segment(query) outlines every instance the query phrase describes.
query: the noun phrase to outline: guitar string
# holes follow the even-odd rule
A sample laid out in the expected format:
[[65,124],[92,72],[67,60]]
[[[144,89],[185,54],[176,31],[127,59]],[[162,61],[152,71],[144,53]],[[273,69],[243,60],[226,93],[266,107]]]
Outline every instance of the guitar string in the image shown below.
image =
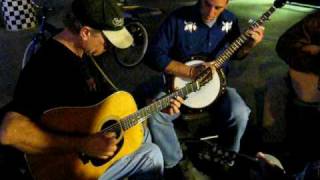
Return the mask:
[[[106,128],[104,128],[101,132],[105,133],[106,132],[113,130],[120,130],[125,129],[121,127],[126,126],[131,125],[129,124],[128,123],[122,126],[121,124],[121,120],[123,123],[123,120],[127,119],[129,116],[133,116],[135,114],[132,114],[128,116],[124,119],[121,119],[117,122],[116,123],[111,125]],[[149,116],[146,116],[147,119]],[[124,127],[126,128],[128,127]]]
[[[151,114],[152,113],[144,114],[143,111],[149,111],[153,109],[151,108],[162,109],[163,109],[169,105],[170,105],[170,99],[173,97],[179,96],[183,96],[188,93],[193,92],[197,89],[199,89],[197,81],[195,82],[187,84],[184,88],[183,88],[171,94],[166,96],[167,97],[162,98],[162,101],[157,101],[142,109],[134,113],[129,115],[123,119],[120,119],[117,123],[110,126],[106,128],[101,131],[103,133],[107,132],[111,130],[123,129],[123,128],[120,127],[124,127],[124,129],[124,130],[129,129],[127,128],[134,125],[128,121],[127,122],[123,121],[132,118],[136,119],[135,120],[135,124],[139,123],[137,120],[150,118]],[[143,115],[143,117],[140,117],[140,115]],[[125,124],[121,124],[121,120],[123,123]],[[195,87],[196,85],[196,89]]]
[[109,132],[107,131],[113,132],[110,130],[116,130],[114,131],[122,129],[120,123],[118,122],[108,127],[103,129],[101,132],[104,133]]
[[[139,118],[139,116],[137,116],[137,115],[139,111],[136,112],[128,116],[123,119],[120,119],[118,122],[114,124],[109,126],[101,131],[103,133],[107,132],[111,130],[126,129],[131,126],[132,127],[133,125],[128,122],[130,121],[126,122],[123,120],[130,119],[130,117],[133,117],[135,119],[135,123],[137,121],[136,118],[141,119],[146,119],[150,117],[152,115],[150,114],[144,115],[144,116]],[[121,122],[126,123],[122,125],[121,126]],[[172,96],[174,96],[175,93],[174,92]],[[163,108],[161,104],[161,109]],[[149,106],[153,106],[151,105],[153,104],[149,105]],[[141,114],[141,109],[140,112]],[[136,123],[137,124],[140,122]],[[123,127],[125,128],[120,128]],[[167,99],[169,99],[168,97]],[[135,117],[136,116],[138,117]]]
[[[118,120],[120,121],[116,123],[107,127],[108,128],[105,128],[100,132],[104,133],[109,131],[112,132],[111,130],[116,130],[114,131],[119,130],[125,129],[124,128],[120,128],[122,127],[121,122],[122,121],[126,119],[120,119],[122,120]],[[148,115],[142,118],[138,118],[141,119],[146,119],[150,117],[150,115]],[[127,123],[125,126],[126,126],[125,128],[126,129],[131,125],[132,128],[132,125]],[[137,124],[140,122],[136,123]],[[128,118],[127,116],[126,118]]]

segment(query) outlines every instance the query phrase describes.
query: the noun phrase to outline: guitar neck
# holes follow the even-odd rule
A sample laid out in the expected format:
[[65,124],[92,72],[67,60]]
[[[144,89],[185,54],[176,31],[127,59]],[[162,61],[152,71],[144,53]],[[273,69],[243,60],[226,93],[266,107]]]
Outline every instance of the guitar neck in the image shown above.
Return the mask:
[[235,40],[231,43],[227,49],[213,61],[211,63],[215,68],[219,69],[239,48],[248,41],[250,37],[249,32],[249,31],[255,27],[257,27],[264,24],[266,20],[268,20],[271,15],[275,12],[276,8],[274,5],[273,5],[256,21],[243,33]]
[[164,109],[170,105],[170,99],[171,99],[177,96],[184,97],[188,94],[195,91],[199,89],[200,87],[199,82],[195,81],[188,84],[184,87],[164,97],[159,100],[154,102],[151,104],[132,114],[126,117],[120,121],[121,125],[121,127],[125,130],[126,130],[134,126],[139,123],[143,122],[144,121],[153,114],[157,112],[159,112]]

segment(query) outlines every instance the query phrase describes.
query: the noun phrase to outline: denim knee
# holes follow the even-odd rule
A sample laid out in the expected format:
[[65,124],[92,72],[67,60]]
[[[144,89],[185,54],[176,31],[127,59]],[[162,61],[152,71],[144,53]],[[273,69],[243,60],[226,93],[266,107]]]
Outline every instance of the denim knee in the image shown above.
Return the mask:
[[246,128],[249,118],[249,116],[251,112],[250,108],[249,108],[234,88],[227,88],[229,97],[231,102],[231,110],[230,119],[232,119],[233,120],[232,125],[236,126],[238,130],[244,131]]
[[320,160],[312,162],[310,162],[306,167],[304,171],[304,180],[311,180],[320,179]]
[[156,179],[160,178],[163,174],[164,168],[164,163],[162,154],[160,148],[156,145],[152,143],[147,143],[142,146],[141,151],[140,149],[137,155],[141,153],[143,157],[140,158],[141,168],[141,169],[137,171],[138,172],[129,179],[135,179],[139,180],[146,179]]
[[166,168],[174,166],[182,159],[182,152],[178,138],[175,131],[174,126],[172,121],[178,117],[176,116],[172,116],[162,113],[158,113],[153,116],[150,119],[148,124],[150,128],[150,131],[152,135],[153,142],[159,146],[163,155],[164,160]]
[[146,155],[151,161],[152,159],[153,165],[154,168],[159,170],[161,173],[162,175],[163,171],[164,165],[162,153],[160,149],[156,144],[152,143],[148,143],[147,145],[150,150],[149,151]]
[[162,176],[164,167],[163,162],[163,157],[160,150],[158,146],[152,143],[144,143],[137,151],[131,154],[120,159],[107,170],[98,180],[121,179],[125,177],[130,177],[130,179],[140,179],[138,180],[147,179],[156,179]]
[[249,116],[251,111],[247,106],[245,106],[237,108],[237,110],[232,112],[233,113],[234,121],[236,129],[238,129],[238,131],[244,132],[247,126],[248,120],[249,120]]

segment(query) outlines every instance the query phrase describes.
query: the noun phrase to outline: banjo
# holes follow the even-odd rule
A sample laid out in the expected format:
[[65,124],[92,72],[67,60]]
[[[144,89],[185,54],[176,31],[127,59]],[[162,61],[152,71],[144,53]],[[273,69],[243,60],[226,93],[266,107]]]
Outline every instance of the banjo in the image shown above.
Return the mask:
[[[273,4],[258,20],[251,24],[248,29],[232,42],[228,48],[213,61],[209,62],[210,65],[215,67],[216,71],[213,74],[212,80],[203,86],[199,91],[191,93],[187,96],[183,104],[187,107],[194,109],[198,109],[206,107],[215,101],[224,91],[226,87],[226,79],[221,67],[239,48],[249,40],[249,33],[248,35],[249,30],[253,28],[264,24],[265,21],[269,19],[270,16],[274,13],[276,9],[282,7],[286,1],[283,0],[276,0]],[[191,81],[189,78],[173,77],[173,89],[179,89],[183,87]],[[195,66],[204,63],[204,57],[191,57],[185,64],[189,66]]]

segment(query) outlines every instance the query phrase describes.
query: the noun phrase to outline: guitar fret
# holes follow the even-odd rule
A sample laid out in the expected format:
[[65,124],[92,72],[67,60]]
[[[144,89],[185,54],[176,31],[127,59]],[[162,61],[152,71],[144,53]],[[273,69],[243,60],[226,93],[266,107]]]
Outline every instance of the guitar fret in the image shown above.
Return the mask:
[[130,115],[128,117],[121,121],[120,120],[120,124],[122,128],[123,129],[127,129],[127,123],[126,119],[129,119]]
[[140,111],[139,115],[137,115],[136,120],[137,123],[139,120],[140,118],[141,120],[141,118],[146,116],[146,110],[148,109],[144,108]]
[[228,58],[230,58],[231,57],[233,53],[231,52],[230,51],[232,47],[230,45],[230,48],[226,51],[227,57]]
[[130,127],[132,127],[136,124],[137,120],[140,116],[140,113],[143,111],[140,111],[136,113],[135,112],[133,120],[130,122]]
[[240,36],[238,39],[241,44],[245,43],[246,41],[246,37],[244,36]]
[[152,112],[152,110],[151,106],[147,106],[145,112],[144,116],[147,116],[148,114],[148,112]]
[[191,88],[192,86],[192,91],[196,91],[197,89],[197,85],[196,84],[192,84]]
[[161,108],[159,109],[164,109],[165,108],[168,103],[169,105],[169,99],[167,96],[161,104],[160,102],[161,107],[160,105]]
[[[130,121],[126,122],[126,124],[127,126],[125,127],[130,128],[131,127],[130,122],[132,121]],[[131,116],[131,119],[134,119],[134,116]],[[134,115],[134,114],[133,113],[133,115]]]
[[226,54],[223,54],[220,59],[222,60],[220,60],[221,62],[222,64],[222,61],[226,60],[228,58]]
[[239,46],[235,44],[229,48],[233,51],[230,51],[230,58],[232,55],[240,46]]
[[153,104],[149,107],[151,107],[152,112],[155,112],[157,109],[155,105],[156,104]]
[[153,103],[148,106],[143,108],[135,113],[132,114],[128,116],[120,121],[120,124],[124,130],[126,130],[134,126],[138,123],[140,123],[141,119],[150,117],[152,113],[158,112],[163,109],[169,106],[170,104],[170,99],[174,97],[179,96],[183,97],[190,93],[191,92],[193,92],[198,89],[198,86],[196,82],[193,82],[186,85],[182,88],[173,93],[172,94],[165,97],[160,100]]
[[188,84],[187,83],[186,88],[183,89],[183,95],[184,97],[188,94],[194,91],[195,91],[191,85],[192,84]]
[[242,44],[240,40],[236,40],[235,42],[238,47],[240,47]]

